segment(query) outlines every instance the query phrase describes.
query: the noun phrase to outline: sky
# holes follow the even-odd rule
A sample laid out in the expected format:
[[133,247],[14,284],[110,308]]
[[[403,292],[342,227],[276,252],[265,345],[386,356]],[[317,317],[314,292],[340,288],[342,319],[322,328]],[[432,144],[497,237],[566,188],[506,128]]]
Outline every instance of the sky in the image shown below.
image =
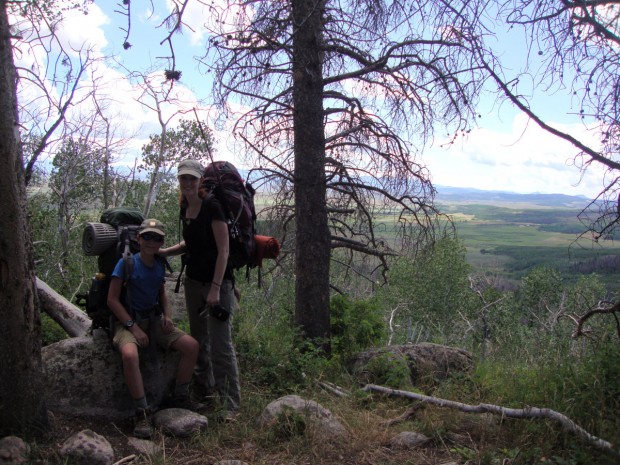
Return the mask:
[[[507,104],[499,104],[494,100],[483,100],[480,105],[478,127],[452,144],[438,136],[424,151],[419,160],[428,167],[432,182],[437,186],[463,187],[524,193],[560,193],[594,198],[601,190],[604,171],[594,165],[583,175],[572,161],[577,150],[540,129],[524,115]],[[59,30],[64,42],[77,50],[85,42],[94,47],[97,54],[116,55],[119,62],[128,67],[142,66],[145,71],[160,56],[168,55],[167,47],[159,44],[166,35],[165,28],[159,28],[165,11],[163,0],[156,0],[156,15],[139,10],[140,6],[148,7],[151,2],[133,2],[131,48],[123,51],[124,33],[120,28],[124,26],[123,17],[114,11],[118,7],[116,2],[109,1],[99,2],[91,6],[87,16],[77,12],[68,13]],[[123,71],[100,62],[96,71],[102,89],[107,89],[115,97],[110,109],[122,118],[122,132],[130,141],[124,149],[124,160],[132,160],[151,134],[160,132],[157,114],[136,102],[139,91],[135,83],[127,80]],[[199,25],[210,17],[199,3],[190,1],[190,10],[184,15],[188,23],[183,35],[175,35],[178,68],[184,71],[181,80],[174,90],[189,115],[184,118],[193,118],[192,108],[201,108],[201,117],[212,118],[216,116],[213,109],[203,105],[201,101],[208,98],[210,87],[193,63],[193,58],[201,54],[207,37]],[[574,122],[569,113],[575,111],[569,98],[561,93],[544,100],[540,98],[540,109],[554,127],[588,140],[591,136],[583,124]],[[234,154],[238,152],[231,137],[229,128],[223,127],[215,130],[216,147],[219,157],[228,159],[240,165]],[[174,122],[179,116],[173,117],[174,109],[165,107],[164,114]],[[511,40],[505,53],[510,56],[517,52]],[[27,64],[28,56],[16,57],[19,64]]]

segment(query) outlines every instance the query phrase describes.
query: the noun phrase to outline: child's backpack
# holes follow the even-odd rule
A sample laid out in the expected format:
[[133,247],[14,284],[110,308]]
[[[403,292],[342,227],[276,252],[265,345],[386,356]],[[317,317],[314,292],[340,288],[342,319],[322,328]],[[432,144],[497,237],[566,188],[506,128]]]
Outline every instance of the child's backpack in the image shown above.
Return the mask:
[[233,269],[238,269],[243,267],[252,268],[258,265],[255,259],[256,245],[255,241],[256,229],[256,214],[254,200],[255,191],[249,182],[245,182],[234,165],[225,161],[216,161],[206,166],[201,181],[201,185],[211,191],[220,202],[227,218],[229,237],[229,262]]
[[98,271],[92,279],[88,294],[82,297],[80,304],[85,308],[88,315],[92,321],[92,329],[102,328],[107,331],[109,335],[113,334],[114,317],[107,305],[107,297],[111,276],[120,257],[125,260],[125,280],[123,284],[124,288],[133,270],[133,254],[139,252],[137,237],[139,228],[144,218],[140,210],[128,207],[118,207],[106,210],[102,213],[99,223],[88,223],[83,233],[82,246],[85,256],[98,256]]

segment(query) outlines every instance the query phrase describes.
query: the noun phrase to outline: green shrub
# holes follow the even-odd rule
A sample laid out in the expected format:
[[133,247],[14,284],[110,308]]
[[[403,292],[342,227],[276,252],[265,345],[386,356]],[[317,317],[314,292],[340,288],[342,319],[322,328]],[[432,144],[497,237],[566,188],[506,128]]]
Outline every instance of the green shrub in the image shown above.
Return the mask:
[[354,353],[377,344],[386,335],[386,324],[383,318],[382,312],[375,300],[358,300],[353,302],[347,296],[339,295],[332,298],[330,308],[332,344],[332,353],[346,360]]
[[65,339],[68,337],[66,333],[61,326],[56,323],[53,319],[43,312],[41,315],[42,333],[42,345],[45,346]]
[[304,417],[292,408],[288,406],[284,406],[281,412],[277,416],[275,422],[271,425],[270,430],[274,437],[274,439],[289,440],[297,436],[302,436],[306,430],[306,421]]
[[396,389],[411,388],[411,380],[409,367],[406,360],[389,352],[386,352],[371,359],[366,366],[370,379],[376,384],[378,384]]
[[239,363],[242,376],[252,380],[253,384],[265,388],[278,395],[298,391],[310,380],[318,378],[328,362],[312,344],[302,342],[286,319],[280,320],[263,320],[258,324],[254,323],[253,314],[240,312],[235,321],[235,331],[234,338],[237,351],[239,355]]

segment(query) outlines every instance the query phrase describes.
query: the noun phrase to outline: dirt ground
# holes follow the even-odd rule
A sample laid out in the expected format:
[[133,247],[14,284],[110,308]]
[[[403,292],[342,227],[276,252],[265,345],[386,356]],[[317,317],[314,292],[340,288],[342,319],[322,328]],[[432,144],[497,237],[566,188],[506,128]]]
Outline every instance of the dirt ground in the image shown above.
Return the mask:
[[120,422],[112,422],[55,413],[50,413],[50,427],[45,437],[32,447],[30,465],[66,465],[65,461],[58,453],[64,441],[75,433],[87,429],[105,437],[115,450],[115,464],[126,463],[134,465],[168,464],[173,465],[211,465],[223,460],[238,460],[253,465],[265,464],[276,465],[325,465],[329,464],[348,465],[404,465],[408,464],[429,465],[457,464],[445,446],[432,446],[413,450],[393,450],[385,444],[386,439],[380,434],[371,441],[366,438],[355,438],[340,447],[335,444],[318,444],[312,440],[302,439],[269,444],[254,440],[256,433],[246,429],[256,427],[254,422],[243,423],[230,427],[226,433],[221,425],[214,425],[205,435],[205,439],[189,438],[173,438],[157,433],[152,441],[161,449],[157,456],[141,455],[130,443],[132,424],[131,419]]

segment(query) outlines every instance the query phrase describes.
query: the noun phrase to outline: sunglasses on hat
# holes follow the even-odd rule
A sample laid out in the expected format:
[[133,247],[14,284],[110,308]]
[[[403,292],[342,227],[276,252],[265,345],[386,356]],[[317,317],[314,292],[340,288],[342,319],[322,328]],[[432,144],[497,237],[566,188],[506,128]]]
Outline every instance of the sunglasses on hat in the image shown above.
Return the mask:
[[149,232],[146,233],[142,234],[140,236],[143,240],[157,242],[162,242],[164,241],[164,237],[155,233]]

